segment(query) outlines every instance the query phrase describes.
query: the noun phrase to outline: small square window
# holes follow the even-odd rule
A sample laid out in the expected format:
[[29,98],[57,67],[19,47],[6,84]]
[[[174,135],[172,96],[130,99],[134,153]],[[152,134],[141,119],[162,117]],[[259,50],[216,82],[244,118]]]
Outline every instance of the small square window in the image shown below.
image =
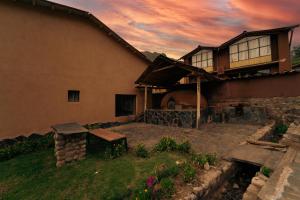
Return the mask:
[[81,91],[75,90],[69,90],[68,93],[68,102],[79,102],[80,92]]

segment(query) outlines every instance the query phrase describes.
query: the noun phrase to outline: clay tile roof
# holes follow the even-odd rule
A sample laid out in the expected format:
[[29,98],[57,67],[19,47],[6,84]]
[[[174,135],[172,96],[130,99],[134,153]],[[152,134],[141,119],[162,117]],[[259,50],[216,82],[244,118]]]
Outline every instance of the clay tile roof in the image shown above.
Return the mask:
[[70,15],[74,15],[85,18],[95,25],[100,29],[105,32],[117,42],[130,51],[135,55],[140,58],[147,63],[151,63],[152,62],[145,57],[141,52],[131,45],[117,34],[113,31],[96,17],[92,14],[86,11],[81,10],[79,9],[49,1],[45,0],[4,0],[17,3],[21,3],[34,6],[34,7],[42,9],[49,9],[64,12]]

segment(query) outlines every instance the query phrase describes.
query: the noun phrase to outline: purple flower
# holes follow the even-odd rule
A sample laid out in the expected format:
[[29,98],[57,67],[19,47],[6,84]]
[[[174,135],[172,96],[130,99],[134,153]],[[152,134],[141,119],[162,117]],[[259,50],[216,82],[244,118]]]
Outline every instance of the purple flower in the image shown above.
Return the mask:
[[152,176],[148,177],[147,181],[146,181],[148,188],[152,188],[154,185],[156,181],[156,177]]

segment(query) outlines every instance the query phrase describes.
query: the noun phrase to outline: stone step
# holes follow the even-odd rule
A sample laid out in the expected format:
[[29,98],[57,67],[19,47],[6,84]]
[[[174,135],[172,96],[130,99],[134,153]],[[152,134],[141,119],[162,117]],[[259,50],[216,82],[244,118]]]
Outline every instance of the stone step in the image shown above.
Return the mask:
[[256,194],[260,191],[261,188],[256,186],[252,184],[248,186],[247,191],[248,192],[250,192]]
[[246,192],[245,194],[244,192],[243,199],[244,200],[257,200],[257,194],[250,192]]
[[252,184],[259,188],[261,188],[265,185],[265,181],[261,179],[258,177],[254,177],[251,182]]

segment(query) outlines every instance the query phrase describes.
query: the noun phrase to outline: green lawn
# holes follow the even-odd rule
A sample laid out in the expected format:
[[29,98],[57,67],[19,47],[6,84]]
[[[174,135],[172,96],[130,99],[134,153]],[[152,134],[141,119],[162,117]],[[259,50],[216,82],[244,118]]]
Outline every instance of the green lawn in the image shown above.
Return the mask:
[[129,193],[127,187],[134,188],[137,183],[152,173],[155,166],[162,163],[169,165],[175,164],[176,160],[182,158],[183,155],[172,153],[158,153],[147,159],[136,158],[131,152],[116,159],[108,160],[103,159],[100,155],[94,154],[88,154],[88,158],[82,161],[66,165],[58,169],[55,166],[55,158],[53,153],[53,149],[20,156],[7,161],[0,162],[0,199],[14,199],[18,200],[23,199],[112,199],[124,199]]

